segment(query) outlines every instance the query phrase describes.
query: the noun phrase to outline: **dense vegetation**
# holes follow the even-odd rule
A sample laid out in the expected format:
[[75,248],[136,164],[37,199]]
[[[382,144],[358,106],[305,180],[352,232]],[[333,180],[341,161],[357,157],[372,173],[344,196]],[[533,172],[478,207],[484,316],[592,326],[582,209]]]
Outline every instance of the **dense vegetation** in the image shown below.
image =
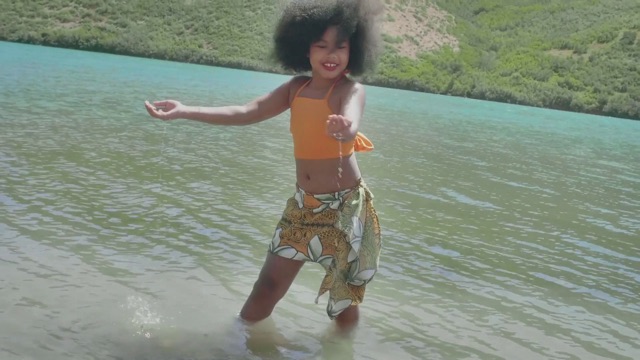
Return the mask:
[[455,15],[456,26],[452,31],[460,40],[460,52],[443,51],[422,56],[417,63],[388,52],[378,73],[391,84],[422,89],[426,91],[522,104],[640,119],[640,42],[637,38],[640,31],[640,0],[437,0],[437,5]]
[[[432,2],[453,15],[455,26],[447,30],[459,39],[459,52],[448,49],[422,54],[416,59],[404,57],[396,51],[390,37],[377,71],[363,80],[375,84],[451,95],[640,119],[640,11],[640,1],[632,0],[387,0],[388,4],[424,20],[424,9]],[[244,0],[55,0],[11,1],[0,0],[0,39],[22,42],[267,71],[278,71],[270,59],[271,32],[283,1]]]

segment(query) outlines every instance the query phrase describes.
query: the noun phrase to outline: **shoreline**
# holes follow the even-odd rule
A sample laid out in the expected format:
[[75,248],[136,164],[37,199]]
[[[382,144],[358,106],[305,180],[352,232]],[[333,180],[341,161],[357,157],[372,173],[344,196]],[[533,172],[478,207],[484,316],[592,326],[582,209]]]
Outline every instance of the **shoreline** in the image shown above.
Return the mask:
[[[219,67],[240,70],[274,74],[283,75],[294,75],[294,73],[278,69],[276,65],[272,66],[261,66],[250,60],[219,59],[216,61],[189,61],[185,59],[166,57],[168,56],[151,56],[138,53],[134,51],[118,51],[104,46],[97,43],[93,46],[78,46],[54,44],[45,42],[10,40],[0,38],[0,41],[17,44],[40,46],[72,50],[84,51],[105,54],[117,55],[148,59],[177,62],[189,64]],[[530,103],[518,101],[514,101],[508,98],[498,99],[492,99],[485,97],[462,96],[449,93],[440,93],[426,90],[424,86],[416,86],[412,80],[404,81],[399,79],[385,78],[374,75],[359,76],[357,80],[366,85],[394,89],[418,92],[430,94],[462,98],[537,108],[608,117],[625,120],[640,120],[640,115],[636,117],[625,114],[615,114],[602,111],[581,111],[565,106],[539,106]],[[414,84],[407,84],[410,82]]]

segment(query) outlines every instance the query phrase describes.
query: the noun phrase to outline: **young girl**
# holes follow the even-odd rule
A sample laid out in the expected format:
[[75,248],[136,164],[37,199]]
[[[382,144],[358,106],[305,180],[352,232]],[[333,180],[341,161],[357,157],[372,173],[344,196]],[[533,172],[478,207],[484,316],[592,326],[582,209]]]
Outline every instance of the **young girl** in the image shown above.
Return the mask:
[[327,314],[343,330],[351,329],[357,324],[359,317],[358,305],[363,301],[366,286],[377,272],[381,244],[379,223],[372,201],[373,196],[363,181],[354,152],[373,150],[371,142],[359,131],[365,104],[365,91],[362,85],[349,78],[347,74],[360,75],[373,66],[379,42],[375,27],[383,5],[374,0],[292,1],[285,10],[278,24],[274,38],[276,58],[283,67],[298,72],[310,72],[310,76],[296,76],[269,93],[241,106],[209,107],[186,106],[175,100],[144,102],[150,116],[163,120],[188,119],[218,125],[249,125],[271,118],[290,108],[290,129],[293,139],[297,181],[295,193],[287,202],[268,250],[266,260],[251,293],[239,314],[242,319],[251,323],[266,319],[285,294],[305,261],[317,262],[325,268],[326,274],[320,285],[318,297],[329,291]]

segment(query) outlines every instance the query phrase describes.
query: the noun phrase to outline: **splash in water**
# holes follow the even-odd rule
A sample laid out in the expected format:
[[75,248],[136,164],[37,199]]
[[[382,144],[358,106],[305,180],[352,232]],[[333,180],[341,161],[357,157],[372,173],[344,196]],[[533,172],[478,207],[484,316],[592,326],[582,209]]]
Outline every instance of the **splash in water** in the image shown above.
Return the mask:
[[162,321],[161,317],[151,309],[149,302],[137,296],[128,296],[127,301],[125,306],[127,310],[133,311],[133,316],[131,319],[131,323],[137,327],[136,334],[144,336],[149,339],[152,335],[149,327],[151,325],[159,325]]

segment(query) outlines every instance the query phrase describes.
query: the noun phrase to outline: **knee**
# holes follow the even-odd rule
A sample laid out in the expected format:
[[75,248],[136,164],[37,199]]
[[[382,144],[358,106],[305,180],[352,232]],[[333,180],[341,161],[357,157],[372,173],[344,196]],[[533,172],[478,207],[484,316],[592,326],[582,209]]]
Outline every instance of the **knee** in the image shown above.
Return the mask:
[[266,275],[260,277],[254,284],[253,289],[254,293],[255,293],[262,298],[270,298],[276,300],[281,299],[285,294],[287,290],[287,286],[281,281],[277,278],[271,275]]

